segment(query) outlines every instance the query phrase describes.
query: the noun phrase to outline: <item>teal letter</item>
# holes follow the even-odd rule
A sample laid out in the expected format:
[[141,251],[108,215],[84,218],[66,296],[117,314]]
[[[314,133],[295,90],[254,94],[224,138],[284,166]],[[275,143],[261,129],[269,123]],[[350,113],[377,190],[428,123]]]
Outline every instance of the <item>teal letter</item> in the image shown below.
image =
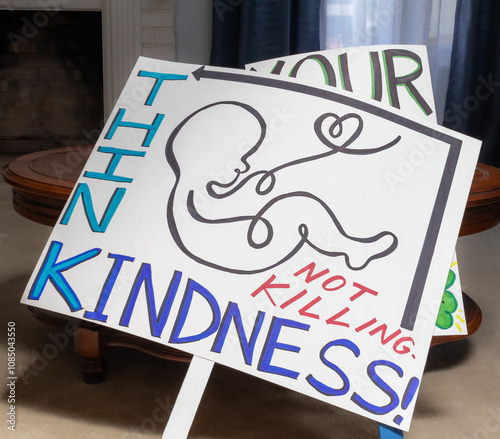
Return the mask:
[[188,77],[188,75],[171,74],[146,71],[140,70],[138,76],[142,77],[146,77],[157,78],[154,85],[145,103],[146,106],[151,106],[164,80],[186,80]]
[[99,223],[97,221],[96,215],[94,210],[93,203],[89,188],[86,183],[79,183],[74,193],[70,203],[64,215],[61,220],[60,224],[67,225],[80,196],[81,195],[87,220],[93,232],[105,232],[112,218],[126,191],[126,188],[117,188],[113,194]]
[[72,312],[82,309],[81,303],[72,288],[62,274],[62,272],[67,270],[100,254],[101,249],[95,248],[70,258],[63,261],[57,262],[63,244],[57,241],[53,241],[50,246],[47,254],[34,283],[31,288],[28,299],[38,301],[49,279],[53,285],[66,302]]
[[125,113],[125,108],[120,108],[113,121],[111,126],[106,134],[105,139],[111,140],[118,127],[123,127],[144,129],[148,132],[145,137],[141,146],[148,147],[150,146],[150,144],[163,120],[164,114],[157,113],[154,119],[152,124],[147,124],[136,122],[123,121],[123,117]]
[[109,164],[104,173],[96,172],[85,172],[84,177],[91,178],[99,179],[118,182],[131,183],[134,179],[127,177],[113,175],[115,171],[121,158],[125,155],[129,156],[144,157],[146,153],[145,152],[135,151],[128,150],[110,147],[106,147],[100,146],[97,151],[105,153],[109,153],[113,154],[112,158]]

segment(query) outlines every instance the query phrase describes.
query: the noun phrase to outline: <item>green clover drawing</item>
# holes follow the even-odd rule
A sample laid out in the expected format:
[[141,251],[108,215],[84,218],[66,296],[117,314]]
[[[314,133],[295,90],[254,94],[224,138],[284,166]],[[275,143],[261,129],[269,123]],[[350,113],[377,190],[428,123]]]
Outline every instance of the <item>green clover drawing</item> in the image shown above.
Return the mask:
[[458,303],[453,293],[447,290],[454,284],[456,279],[456,275],[450,268],[448,275],[444,293],[442,299],[441,305],[438,314],[436,325],[438,327],[441,329],[449,329],[453,324],[454,319],[452,314],[457,310]]

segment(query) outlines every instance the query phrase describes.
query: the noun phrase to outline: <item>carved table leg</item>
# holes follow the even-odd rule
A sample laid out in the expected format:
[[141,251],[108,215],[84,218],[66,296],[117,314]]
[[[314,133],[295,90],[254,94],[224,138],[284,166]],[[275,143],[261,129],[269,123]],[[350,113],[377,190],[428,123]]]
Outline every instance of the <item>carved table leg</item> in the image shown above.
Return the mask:
[[106,369],[105,363],[102,357],[102,353],[99,340],[99,333],[98,329],[81,326],[75,329],[74,346],[75,353],[81,357],[82,365],[82,372],[85,382],[89,384],[95,384],[104,381],[105,377]]

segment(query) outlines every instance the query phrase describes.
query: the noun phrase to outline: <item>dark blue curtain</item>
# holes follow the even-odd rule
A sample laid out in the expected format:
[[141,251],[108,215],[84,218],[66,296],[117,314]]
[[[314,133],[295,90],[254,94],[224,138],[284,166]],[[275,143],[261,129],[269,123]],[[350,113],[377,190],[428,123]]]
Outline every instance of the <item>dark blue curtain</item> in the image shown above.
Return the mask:
[[319,50],[320,0],[213,0],[212,39],[211,64],[217,66],[242,68],[248,63],[274,58],[287,55]]
[[457,5],[451,63],[450,77],[443,125],[484,141],[480,157],[480,162],[500,167],[500,0],[458,0]]

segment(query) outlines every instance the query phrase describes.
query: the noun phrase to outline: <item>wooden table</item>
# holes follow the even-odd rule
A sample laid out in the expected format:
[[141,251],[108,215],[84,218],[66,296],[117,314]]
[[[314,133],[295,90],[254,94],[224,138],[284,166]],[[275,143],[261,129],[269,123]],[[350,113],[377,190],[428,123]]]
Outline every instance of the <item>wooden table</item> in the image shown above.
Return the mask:
[[[4,178],[12,187],[14,209],[24,217],[45,225],[54,226],[91,152],[92,147],[66,147],[29,154],[18,158],[3,168],[2,173]],[[102,326],[77,320],[78,329],[75,333],[75,352],[82,357],[82,371],[86,382],[98,382],[104,379],[105,367],[103,360],[106,349],[110,346],[121,346],[130,347],[159,357],[182,361],[190,361],[191,355],[181,352],[170,347]],[[479,164],[476,169],[459,236],[468,235],[489,229],[500,222],[500,170],[491,166]],[[468,335],[439,336],[432,339],[433,345],[462,339],[476,332],[480,325],[482,316],[480,307],[467,295],[463,293]],[[48,324],[58,326],[67,324],[68,319],[38,309],[34,307],[28,307],[33,315],[38,319]]]
[[[92,147],[64,147],[30,154],[22,156],[5,166],[2,171],[3,177],[12,187],[13,206],[16,212],[33,221],[50,226],[54,226],[90,154]],[[173,348],[103,326],[62,316],[30,306],[29,310],[33,316],[42,322],[55,327],[67,327],[68,321],[73,319],[76,329],[74,333],[74,350],[82,358],[82,373],[86,383],[96,383],[104,380],[106,369],[104,358],[108,348],[114,346],[129,347],[159,357],[178,361],[189,362],[193,356]]]

